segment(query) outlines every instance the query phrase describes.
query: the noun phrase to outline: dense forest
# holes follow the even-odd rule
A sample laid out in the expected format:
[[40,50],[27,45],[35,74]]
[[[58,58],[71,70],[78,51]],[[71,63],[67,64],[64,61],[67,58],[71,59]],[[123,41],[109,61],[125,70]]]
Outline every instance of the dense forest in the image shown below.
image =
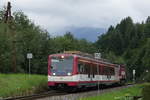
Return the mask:
[[133,23],[133,21],[130,17],[126,17],[128,18],[123,19],[120,23],[115,26],[110,26],[108,30],[105,34],[100,35],[98,40],[95,43],[99,50],[103,53],[105,58],[110,59],[115,62],[118,63],[122,63],[126,65],[129,72],[128,71],[128,76],[132,77],[132,70],[135,69],[136,71],[136,76],[139,77],[143,75],[147,71],[145,70],[150,70],[150,17],[148,17],[146,21],[141,23]]
[[150,71],[150,17],[148,17],[146,21],[141,23],[134,23],[130,17],[123,19],[120,23],[115,26],[110,26],[107,32],[99,36],[97,41],[94,43],[90,42],[85,39],[78,39],[73,36],[73,33],[67,32],[65,35],[61,36],[52,37],[50,33],[39,26],[35,25],[23,12],[17,12],[13,13],[13,20],[8,23],[4,23],[3,18],[4,11],[1,10],[0,13],[0,73],[14,73],[12,72],[21,73],[28,73],[28,64],[27,53],[33,53],[33,59],[31,59],[31,72],[39,74],[47,74],[47,59],[49,54],[58,53],[69,50],[75,50],[89,53],[100,52],[102,53],[102,57],[110,60],[116,63],[126,64],[127,69],[130,73],[134,68],[137,71],[136,76],[142,76],[146,69]]
[[3,73],[10,73],[14,72],[19,73],[27,73],[28,71],[28,64],[27,53],[32,53],[33,55],[33,59],[31,59],[31,72],[34,73],[43,74],[47,74],[47,59],[50,54],[63,52],[69,50],[76,50],[84,52],[93,53],[96,49],[93,43],[86,41],[88,40],[82,39],[78,40],[69,32],[68,32],[63,36],[51,37],[51,35],[45,30],[36,25],[31,21],[29,19],[23,12],[17,12],[13,14],[13,19],[12,21],[8,23],[4,23],[3,18],[4,12],[0,10],[0,72]]

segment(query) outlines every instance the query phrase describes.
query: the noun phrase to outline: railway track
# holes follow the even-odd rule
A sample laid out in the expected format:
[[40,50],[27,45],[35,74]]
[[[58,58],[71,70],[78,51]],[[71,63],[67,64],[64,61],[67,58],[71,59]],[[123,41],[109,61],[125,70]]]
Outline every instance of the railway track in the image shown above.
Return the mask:
[[[82,93],[84,94],[85,93],[97,91],[98,90],[93,89],[95,90],[91,90],[79,91],[75,93],[70,93],[55,91],[50,91],[42,93],[32,95],[24,96],[10,97],[2,99],[0,99],[1,100],[33,100],[41,98],[45,98],[55,96],[60,96],[72,94],[76,95],[77,94],[81,94],[79,93],[83,94]],[[130,84],[130,85],[123,86],[117,87],[111,87],[107,88],[109,87],[101,89],[100,88],[100,93],[102,93],[110,91],[116,89],[128,87],[132,86],[134,86]]]
[[134,86],[132,85],[128,85],[124,86],[112,87],[102,88],[99,90],[95,89],[97,90],[94,89],[90,90],[81,91],[74,93],[69,93],[66,95],[49,97],[37,99],[38,100],[79,100],[81,98],[95,96],[105,93],[106,93],[118,90],[129,87]]
[[[56,92],[56,91],[54,92],[54,91],[48,91],[49,92],[39,93],[39,94],[28,95],[28,96],[17,96],[17,97],[8,97],[8,98],[3,98],[2,100],[34,100],[38,98],[51,97],[51,96],[60,96],[60,95],[66,95],[67,93],[64,92]],[[0,100],[1,100],[1,99]]]

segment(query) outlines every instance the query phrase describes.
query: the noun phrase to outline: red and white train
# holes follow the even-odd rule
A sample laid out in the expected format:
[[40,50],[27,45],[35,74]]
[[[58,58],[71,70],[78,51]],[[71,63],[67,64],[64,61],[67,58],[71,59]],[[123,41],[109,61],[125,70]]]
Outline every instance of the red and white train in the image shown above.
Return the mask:
[[49,55],[48,60],[48,86],[53,89],[67,89],[88,87],[92,87],[102,84],[108,85],[112,84],[125,82],[126,76],[125,67],[122,65],[114,64],[107,61],[105,61],[101,59],[95,59],[95,58],[83,53],[79,52],[64,52],[66,53],[59,54],[55,54]]

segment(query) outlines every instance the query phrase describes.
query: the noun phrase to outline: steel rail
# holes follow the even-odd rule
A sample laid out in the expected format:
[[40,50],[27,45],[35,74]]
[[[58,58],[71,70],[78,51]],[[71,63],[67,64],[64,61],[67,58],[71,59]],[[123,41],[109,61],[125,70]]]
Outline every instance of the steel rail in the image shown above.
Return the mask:
[[1,100],[33,100],[39,98],[47,97],[54,96],[65,95],[68,93],[60,92],[53,92],[49,91],[47,92],[36,94],[25,96],[20,96],[12,97],[4,98]]
[[[12,97],[4,98],[0,99],[1,100],[32,100],[40,98],[49,97],[54,96],[58,96],[70,94],[87,93],[85,92],[87,92],[95,91],[95,89],[93,90],[94,89],[90,89],[91,90],[89,91],[89,89],[81,91],[80,91],[72,93],[63,92],[55,91],[50,91],[42,93],[30,95],[24,96],[20,96]],[[105,87],[101,88],[101,93],[108,91],[112,89],[119,88],[123,88],[133,86],[133,84],[127,84],[123,86],[111,87]]]

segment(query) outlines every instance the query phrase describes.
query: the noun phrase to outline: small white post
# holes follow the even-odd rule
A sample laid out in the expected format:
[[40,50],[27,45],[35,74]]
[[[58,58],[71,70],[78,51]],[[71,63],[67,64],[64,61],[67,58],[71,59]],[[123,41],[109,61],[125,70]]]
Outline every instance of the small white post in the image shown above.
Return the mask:
[[29,59],[29,76],[31,73],[31,63],[30,65],[31,61],[30,61],[33,57],[32,53],[27,53],[27,59]]
[[135,75],[136,71],[137,70],[133,69],[133,81],[135,84]]

